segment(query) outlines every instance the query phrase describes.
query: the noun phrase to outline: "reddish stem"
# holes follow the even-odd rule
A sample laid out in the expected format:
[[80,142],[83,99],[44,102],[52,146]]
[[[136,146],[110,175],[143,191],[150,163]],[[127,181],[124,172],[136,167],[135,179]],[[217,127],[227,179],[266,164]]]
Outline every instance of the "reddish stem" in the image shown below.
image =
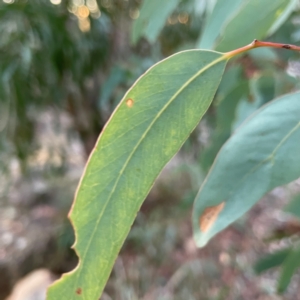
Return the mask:
[[229,52],[225,53],[225,57],[229,59],[230,58],[237,55],[252,49],[262,47],[269,47],[276,48],[287,49],[296,51],[300,51],[300,47],[295,45],[278,43],[269,42],[259,41],[255,39],[253,42],[248,45]]

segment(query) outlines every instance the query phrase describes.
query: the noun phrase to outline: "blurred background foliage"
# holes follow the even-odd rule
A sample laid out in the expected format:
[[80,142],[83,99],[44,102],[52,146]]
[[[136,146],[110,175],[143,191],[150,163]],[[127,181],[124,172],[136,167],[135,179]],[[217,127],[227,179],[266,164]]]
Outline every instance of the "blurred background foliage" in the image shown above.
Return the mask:
[[[0,171],[1,222],[0,231],[0,269],[5,275],[0,286],[0,299],[4,299],[19,278],[36,268],[46,267],[56,274],[70,270],[76,265],[76,256],[69,248],[74,238],[66,215],[85,162],[98,136],[113,110],[127,90],[141,74],[158,61],[179,51],[194,48],[232,50],[231,30],[236,37],[235,46],[242,46],[244,36],[250,42],[254,37],[284,43],[300,43],[300,7],[297,0],[273,1],[270,7],[264,3],[263,20],[255,22],[255,14],[242,21],[252,26],[236,26],[245,12],[249,12],[255,0],[234,0],[229,6],[227,0],[171,0],[164,2],[155,0],[1,0],[0,5]],[[219,242],[213,242],[208,250],[196,250],[192,243],[189,215],[193,199],[205,175],[222,145],[246,118],[265,103],[283,94],[299,89],[299,53],[268,49],[256,49],[230,62],[212,105],[199,126],[161,176],[142,209],[119,258],[103,299],[241,299],[278,299],[258,297],[266,295],[276,295],[276,286],[279,292],[285,291],[292,276],[299,265],[299,248],[297,244],[300,230],[299,217],[299,182],[284,189],[279,189],[256,207],[257,216],[250,214],[220,236]],[[282,264],[282,274],[269,273],[259,281],[250,268],[261,255],[260,251],[271,252],[269,256],[261,258],[253,268],[259,273]],[[263,215],[267,209],[269,214],[262,233],[254,230],[257,217]],[[299,286],[293,284],[285,299],[295,299],[299,293]],[[278,204],[270,209],[270,201]],[[11,262],[17,259],[18,267]],[[261,239],[269,234],[268,240]],[[296,215],[295,219],[288,214]]]

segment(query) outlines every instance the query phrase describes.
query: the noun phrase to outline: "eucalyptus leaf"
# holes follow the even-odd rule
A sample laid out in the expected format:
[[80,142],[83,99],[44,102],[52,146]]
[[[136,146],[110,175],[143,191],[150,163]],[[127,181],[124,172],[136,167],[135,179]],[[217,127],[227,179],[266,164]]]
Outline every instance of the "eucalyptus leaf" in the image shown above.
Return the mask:
[[174,11],[178,4],[180,0],[171,0],[165,1],[162,6],[161,0],[144,0],[141,7],[138,18],[134,21],[131,36],[131,41],[135,45],[140,37],[145,36],[151,44],[155,41],[170,14]]
[[290,248],[285,248],[287,249],[282,249],[273,253],[267,255],[259,259],[254,266],[254,269],[257,274],[259,274],[268,270],[272,268],[280,266],[288,256],[290,254],[291,250]]
[[273,76],[268,76],[258,75],[249,80],[250,94],[243,98],[237,105],[235,113],[235,117],[233,121],[232,131],[236,130],[243,122],[243,121],[253,113],[264,104],[274,98],[275,85]]
[[223,28],[222,32],[219,39],[216,43],[214,48],[220,51],[226,51],[243,46],[250,43],[253,39],[260,39],[265,37],[272,26],[285,10],[288,6],[290,2],[289,0],[249,0],[241,6]]
[[286,184],[300,177],[300,101],[300,92],[286,95],[264,106],[246,120],[242,126],[238,129],[221,149],[195,200],[193,215],[194,236],[198,246],[202,247],[215,235],[241,216],[255,204],[263,195],[277,186]]
[[286,7],[280,14],[280,15],[269,30],[267,35],[271,35],[277,31],[283,23],[285,23],[288,18],[297,7],[297,6],[299,3],[299,1],[297,0],[290,0],[288,5]]
[[107,106],[111,96],[116,88],[124,79],[126,75],[126,71],[123,69],[119,67],[113,67],[107,79],[103,84],[98,102],[99,109],[100,108],[104,108]]
[[293,249],[289,254],[283,263],[281,272],[279,280],[278,279],[278,284],[277,289],[279,293],[284,293],[287,288],[290,282],[293,275],[297,270],[300,266],[300,248],[298,244],[298,248]]
[[225,23],[235,12],[245,0],[234,0],[230,1],[230,5],[228,5],[228,0],[218,0],[215,5],[212,12],[209,16],[205,24],[203,31],[199,40],[197,43],[197,48],[212,49],[217,38],[221,34],[222,27]]
[[[222,146],[231,135],[233,123],[235,119],[237,106],[242,100],[248,97],[249,93],[249,83],[245,80],[236,81],[236,85],[224,96],[220,99],[215,106],[216,114],[216,126],[212,134],[211,139],[208,146],[201,152],[200,161],[202,168],[206,171],[208,171],[212,164],[217,154]],[[221,83],[219,88],[220,94],[225,90],[221,88]],[[225,77],[227,76],[226,72],[224,76]],[[229,81],[226,81],[228,84],[229,86]]]
[[299,219],[300,219],[300,194],[299,194],[292,198],[292,199],[289,204],[285,207],[285,211],[293,215]]
[[161,170],[179,149],[199,122],[211,103],[224,71],[227,61],[226,57],[221,53],[210,51],[192,50],[179,53],[168,58],[152,67],[134,84],[121,101],[101,134],[87,165],[79,186],[70,216],[76,235],[76,241],[74,247],[79,257],[79,265],[75,270],[65,275],[48,290],[48,300],[53,299],[69,300],[81,295],[82,299],[95,300],[99,298],[109,276],[116,258],[140,207]]

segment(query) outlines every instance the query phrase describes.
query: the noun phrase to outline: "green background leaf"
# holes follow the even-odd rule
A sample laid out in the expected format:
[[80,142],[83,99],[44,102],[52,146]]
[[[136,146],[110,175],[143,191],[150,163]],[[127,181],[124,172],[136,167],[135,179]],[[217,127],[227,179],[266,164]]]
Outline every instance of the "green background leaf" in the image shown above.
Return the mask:
[[260,39],[266,36],[271,27],[286,9],[290,2],[289,0],[250,0],[244,4],[228,22],[223,28],[221,35],[214,48],[220,51],[227,51],[238,48],[250,43],[254,39]]
[[299,248],[293,249],[285,260],[282,265],[282,268],[279,280],[278,279],[278,284],[277,289],[279,293],[283,293],[287,288],[293,275],[300,266],[300,248],[298,244]]
[[271,35],[279,29],[286,21],[291,14],[296,8],[299,2],[298,0],[290,0],[288,5],[287,5],[285,9],[280,15],[269,30],[267,35]]
[[200,160],[202,168],[206,171],[210,168],[218,152],[222,146],[230,136],[233,122],[234,122],[236,110],[238,104],[241,99],[247,98],[249,92],[248,83],[246,80],[240,80],[224,97],[216,106],[216,127],[212,134],[212,138],[210,144],[207,148],[202,151]]
[[237,105],[233,122],[232,129],[234,130],[238,128],[244,121],[248,117],[264,104],[274,98],[275,87],[274,78],[265,74],[262,76],[256,76],[249,80],[249,84],[250,94],[243,98]]
[[300,219],[300,194],[299,194],[295,196],[285,208],[285,211],[291,214]]
[[90,158],[80,184],[70,217],[74,227],[76,235],[75,249],[80,259],[79,266],[72,272],[67,274],[48,290],[48,299],[75,299],[80,293],[83,299],[98,299],[109,276],[115,260],[135,218],[138,211],[158,175],[167,162],[173,157],[196,126],[211,103],[221,79],[227,61],[221,53],[210,51],[193,50],[179,53],[157,64],[146,72],[133,86],[124,97],[110,119],[100,137]]
[[[282,97],[264,106],[247,120],[235,133],[221,149],[195,200],[193,215],[194,236],[198,246],[204,246],[215,234],[219,232],[242,215],[266,193],[275,187],[292,181],[300,176],[300,159],[299,155],[300,137],[300,103],[299,99],[300,93],[294,93]],[[225,202],[222,208],[211,227],[204,232],[199,229],[199,220],[207,208]]]
[[218,0],[214,7],[212,12],[208,18],[206,22],[202,33],[200,39],[197,44],[197,48],[208,49],[212,49],[214,45],[215,41],[221,32],[222,27],[225,23],[230,17],[240,6],[246,0],[234,0],[230,2],[230,5],[228,5],[228,0]]
[[164,25],[169,15],[174,11],[178,4],[180,0],[169,0],[162,3],[160,0],[145,0],[142,5],[139,17],[134,21],[131,34],[131,40],[133,44],[137,44],[136,43],[140,37],[145,36],[150,43],[154,43],[156,39]]
[[291,251],[290,247],[286,249],[283,249],[267,255],[259,259],[254,266],[254,269],[257,274],[264,272],[272,268],[280,266],[284,261],[287,257]]

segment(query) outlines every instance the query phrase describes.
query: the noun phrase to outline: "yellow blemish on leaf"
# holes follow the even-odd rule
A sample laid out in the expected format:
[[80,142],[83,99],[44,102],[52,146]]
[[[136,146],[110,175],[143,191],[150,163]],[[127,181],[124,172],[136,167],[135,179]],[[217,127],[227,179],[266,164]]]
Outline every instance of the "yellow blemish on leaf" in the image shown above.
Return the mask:
[[131,98],[130,98],[126,100],[126,105],[130,108],[133,106],[134,102]]
[[276,14],[276,17],[278,17],[282,14],[283,10],[282,9],[278,9],[275,14]]
[[203,213],[200,217],[199,221],[200,229],[203,233],[204,232],[208,231],[213,224],[216,220],[219,214],[223,209],[225,205],[225,202],[223,202],[219,204],[218,205],[205,208],[205,209]]

